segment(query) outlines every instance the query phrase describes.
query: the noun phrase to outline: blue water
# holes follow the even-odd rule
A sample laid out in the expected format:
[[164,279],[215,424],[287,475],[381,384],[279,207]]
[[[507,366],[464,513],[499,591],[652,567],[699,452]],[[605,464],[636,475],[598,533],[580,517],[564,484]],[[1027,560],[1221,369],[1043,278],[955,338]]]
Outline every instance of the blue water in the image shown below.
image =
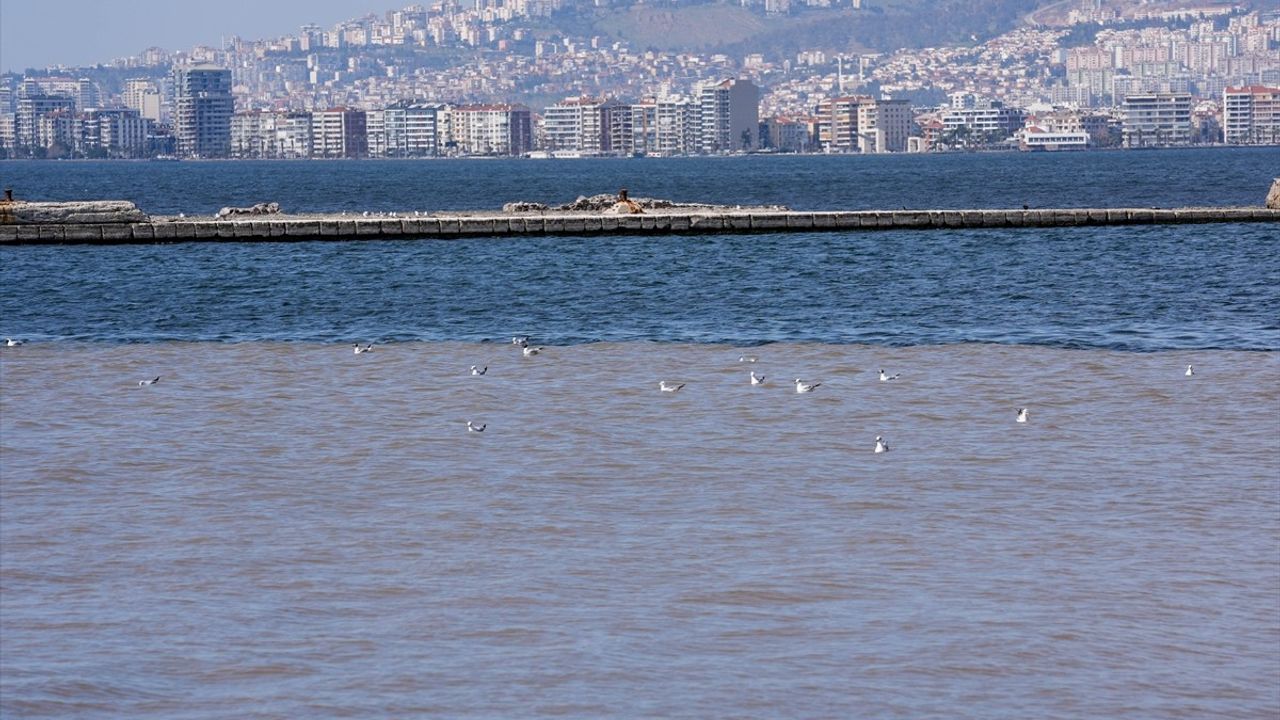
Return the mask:
[[[1135,350],[1211,348],[1265,350],[1280,349],[1280,234],[1271,223],[1184,226],[777,234],[765,236],[547,237],[428,241],[5,248],[0,256],[0,334],[31,339],[127,342],[179,341],[484,340],[531,333],[545,343],[642,340],[750,344],[791,341],[901,345],[982,342]],[[220,205],[279,199],[289,210],[494,207],[511,198],[558,201],[627,184],[635,195],[832,208],[973,206],[1258,204],[1280,162],[1280,149],[922,157],[772,157],[564,162],[517,161],[162,163],[8,163],[0,167],[22,197],[127,197],[151,212],[197,212]]]
[[126,199],[155,214],[213,214],[222,206],[275,201],[287,212],[494,209],[513,199],[556,203],[627,187],[633,196],[732,204],[782,204],[801,210],[855,209],[1029,207],[1176,207],[1202,205],[1261,205],[1273,178],[1280,174],[1280,147],[1074,153],[841,156],[769,156],[567,160],[283,161],[164,162],[79,161],[74,162],[0,161],[0,185],[14,188],[16,198],[32,200]]

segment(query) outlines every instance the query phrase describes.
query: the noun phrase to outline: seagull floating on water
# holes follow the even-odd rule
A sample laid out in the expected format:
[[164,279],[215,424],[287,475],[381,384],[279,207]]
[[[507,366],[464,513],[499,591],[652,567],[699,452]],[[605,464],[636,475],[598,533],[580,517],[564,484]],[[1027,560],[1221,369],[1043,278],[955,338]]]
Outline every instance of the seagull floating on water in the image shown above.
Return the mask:
[[667,383],[669,382],[664,380],[659,383],[660,390],[663,392],[669,392],[673,393],[678,391],[686,385],[683,383]]
[[470,367],[470,374],[473,376],[481,376],[486,374],[488,367],[486,366],[482,369],[478,368],[475,364]]
[[761,375],[757,376],[755,372],[751,370],[750,377],[751,385],[756,386],[764,384],[765,380],[765,376]]
[[739,362],[754,363],[759,359],[755,356],[746,356],[744,355],[739,357]]
[[1023,407],[1018,409],[1016,418],[1016,422],[1021,423],[1026,423],[1028,419],[1028,412],[1027,408]]
[[472,421],[467,421],[466,424],[467,430],[470,432],[484,432],[488,424],[475,425]]
[[154,385],[160,380],[160,376],[150,379],[142,380],[137,383],[139,387]]
[[521,336],[517,337],[512,337],[512,344],[523,348],[528,346],[528,336]]
[[891,376],[887,375],[884,369],[880,369],[879,374],[879,380],[882,382],[892,381],[898,379],[902,373],[896,373]]
[[530,357],[536,355],[544,349],[543,347],[522,346],[522,352],[524,357]]
[[1189,377],[1194,375],[1193,365],[1188,364],[1184,375]]
[[23,345],[23,341],[11,338],[7,338],[5,343],[7,347],[15,347]]
[[883,441],[881,436],[877,436],[875,439],[875,444],[874,453],[883,453],[889,451],[889,446]]
[[816,388],[820,386],[822,382],[806,383],[797,377],[794,382],[797,393],[806,393],[811,392]]
[[354,343],[353,348],[354,354],[360,354],[364,353],[371,352],[373,348],[372,342],[362,347],[359,343]]

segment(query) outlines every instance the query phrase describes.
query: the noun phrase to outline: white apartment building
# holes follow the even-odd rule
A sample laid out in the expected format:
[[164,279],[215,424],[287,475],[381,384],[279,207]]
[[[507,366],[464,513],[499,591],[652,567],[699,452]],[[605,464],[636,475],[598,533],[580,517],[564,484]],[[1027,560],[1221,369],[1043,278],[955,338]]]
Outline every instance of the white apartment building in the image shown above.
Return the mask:
[[431,104],[401,103],[379,110],[367,111],[367,127],[369,155],[373,157],[402,158],[431,157],[440,154],[440,117],[443,106]]
[[455,153],[466,155],[522,155],[532,150],[532,126],[530,109],[521,105],[498,104],[494,105],[464,105],[450,108],[449,115],[452,148]]
[[656,155],[667,156],[696,153],[698,146],[698,106],[686,97],[661,97],[655,103],[654,113],[655,119],[654,144],[649,152]]
[[1125,100],[1122,109],[1124,119],[1122,133],[1124,147],[1133,148],[1190,144],[1192,99],[1187,93],[1142,93],[1129,95]]
[[619,103],[589,97],[567,98],[546,108],[543,113],[543,135],[544,149],[552,152],[561,151],[575,151],[583,154],[594,155],[611,152],[613,111],[619,107]]
[[1250,86],[1225,89],[1223,97],[1223,139],[1226,144],[1280,144],[1280,88],[1254,85]]

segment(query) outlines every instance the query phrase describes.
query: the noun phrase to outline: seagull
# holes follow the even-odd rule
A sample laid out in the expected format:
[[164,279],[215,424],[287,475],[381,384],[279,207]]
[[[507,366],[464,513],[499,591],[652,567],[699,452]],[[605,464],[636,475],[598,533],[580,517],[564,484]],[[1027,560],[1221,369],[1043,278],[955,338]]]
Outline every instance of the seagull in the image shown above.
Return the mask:
[[523,348],[528,346],[528,336],[523,336],[519,337],[512,337],[512,344]]
[[5,343],[7,347],[15,347],[23,345],[23,341],[11,338],[7,338]]
[[806,393],[811,392],[816,388],[820,386],[821,382],[811,383],[806,383],[798,378],[794,380],[797,393]]
[[467,421],[466,424],[467,430],[470,432],[484,432],[487,426],[487,424],[474,425],[472,421]]
[[522,346],[522,352],[524,357],[530,357],[536,355],[545,348],[542,347]]
[[153,385],[157,383],[160,379],[160,375],[152,379],[142,380],[138,382],[138,386],[141,387]]
[[470,367],[470,374],[473,376],[481,376],[486,374],[488,368],[486,366],[482,369],[478,368],[475,364]]
[[750,381],[753,386],[763,385],[765,381],[765,376],[761,375],[757,376],[755,372],[751,370],[750,377]]
[[367,210],[363,212],[362,217],[369,217],[370,213]]
[[1024,408],[1019,408],[1017,413],[1016,422],[1021,423],[1026,423],[1028,418],[1028,414],[1027,408],[1023,407]]
[[757,362],[758,358],[754,356],[744,356],[739,357],[739,362],[753,363]]
[[902,373],[896,373],[891,376],[887,375],[883,368],[879,372],[879,380],[882,382],[892,381],[898,379]]
[[673,393],[678,391],[686,385],[683,383],[670,383],[664,380],[659,383],[660,390],[663,392],[668,392]]
[[881,436],[877,436],[875,439],[875,444],[874,453],[881,453],[888,452],[890,448],[887,444],[883,441]]
[[[1193,365],[1188,364],[1184,375],[1189,377],[1194,375]],[[12,344],[12,341],[9,342]]]
[[353,345],[353,350],[355,354],[360,354],[364,353],[371,352],[374,344],[370,343],[362,347],[358,342]]

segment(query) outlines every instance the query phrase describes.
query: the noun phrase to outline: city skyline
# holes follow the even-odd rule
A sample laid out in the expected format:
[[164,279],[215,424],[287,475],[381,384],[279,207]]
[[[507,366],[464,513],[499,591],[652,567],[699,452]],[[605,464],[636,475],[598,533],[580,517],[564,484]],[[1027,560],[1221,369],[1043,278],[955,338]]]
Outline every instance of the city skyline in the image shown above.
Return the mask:
[[382,13],[398,4],[393,0],[273,0],[269,4],[252,0],[221,0],[218,4],[168,0],[130,0],[128,13],[122,13],[119,6],[100,0],[45,0],[35,3],[0,0],[0,73],[21,72],[29,68],[90,66],[139,53],[147,47],[188,48],[198,45],[219,46],[223,37],[268,37],[296,31],[299,26],[312,22],[325,26],[372,12]]

